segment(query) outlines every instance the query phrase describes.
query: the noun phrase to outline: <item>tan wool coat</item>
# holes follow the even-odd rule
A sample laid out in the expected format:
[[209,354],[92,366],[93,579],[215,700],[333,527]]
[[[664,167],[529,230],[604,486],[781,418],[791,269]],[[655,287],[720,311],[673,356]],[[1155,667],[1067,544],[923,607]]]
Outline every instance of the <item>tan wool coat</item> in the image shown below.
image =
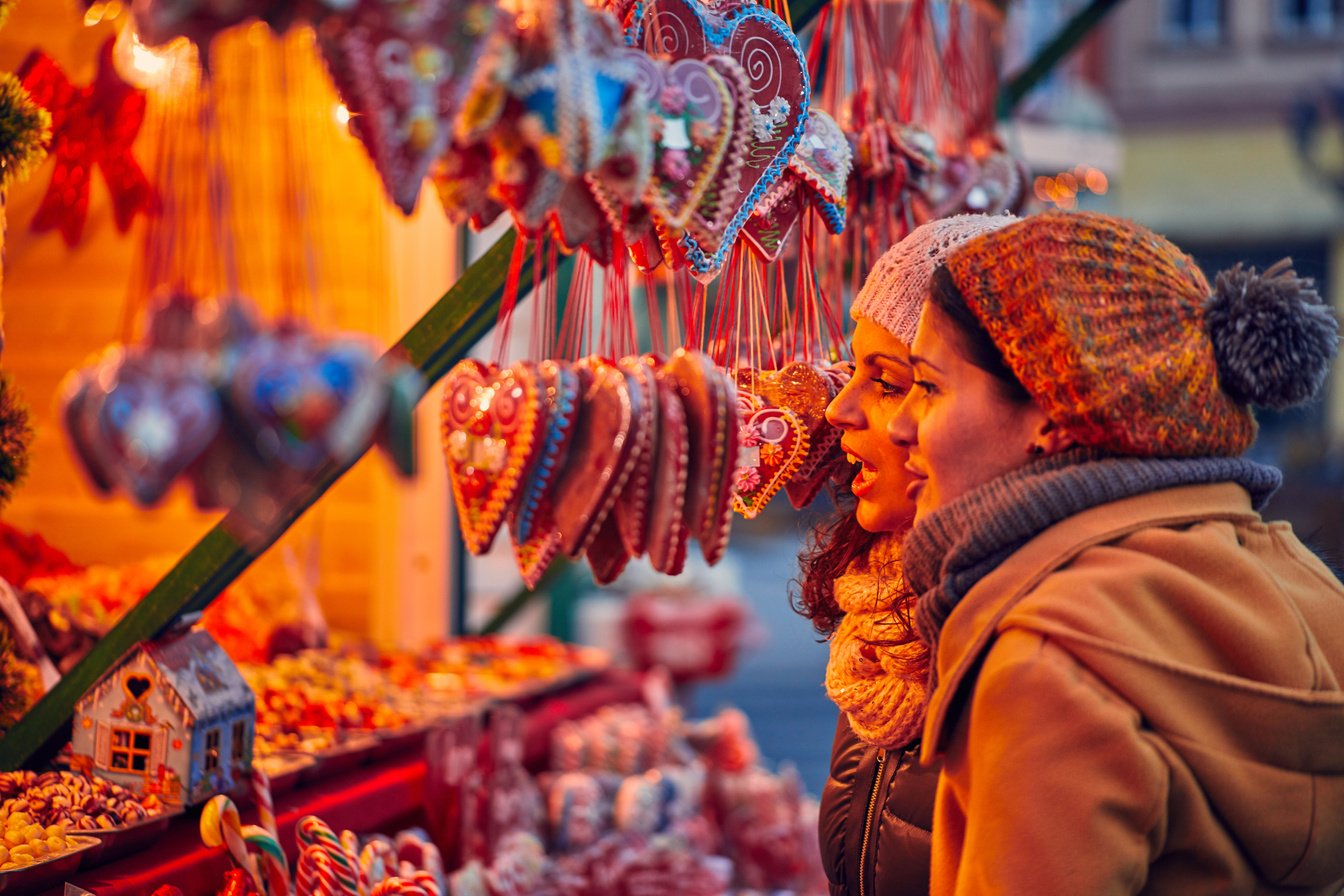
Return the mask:
[[1173,488],[1089,509],[1040,533],[969,590],[942,628],[936,659],[939,678],[924,730],[923,760],[943,759],[933,824],[932,894],[1102,895],[1107,894],[1201,894],[1341,893],[1344,874],[1344,586],[1282,523],[1264,523],[1239,485],[1227,483]]

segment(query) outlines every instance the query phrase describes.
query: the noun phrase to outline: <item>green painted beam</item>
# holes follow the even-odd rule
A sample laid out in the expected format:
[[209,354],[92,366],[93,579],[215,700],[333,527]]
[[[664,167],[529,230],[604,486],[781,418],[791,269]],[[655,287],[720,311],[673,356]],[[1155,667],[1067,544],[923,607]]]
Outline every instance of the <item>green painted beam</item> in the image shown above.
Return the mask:
[[1047,43],[1041,47],[1031,61],[1001,86],[997,100],[996,113],[999,120],[1010,118],[1020,101],[1096,28],[1107,14],[1120,4],[1123,0],[1092,0],[1087,5],[1078,10]]

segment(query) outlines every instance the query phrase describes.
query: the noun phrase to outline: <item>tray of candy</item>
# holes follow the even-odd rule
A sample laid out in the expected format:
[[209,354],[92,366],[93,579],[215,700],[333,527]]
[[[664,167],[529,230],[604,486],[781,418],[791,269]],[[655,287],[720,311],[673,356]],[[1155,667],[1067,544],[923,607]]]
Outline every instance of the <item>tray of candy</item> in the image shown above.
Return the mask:
[[100,845],[99,839],[91,836],[71,834],[64,839],[74,843],[61,853],[45,856],[27,865],[5,868],[13,859],[13,850],[23,848],[24,844],[5,848],[5,861],[0,863],[0,892],[17,896],[36,892],[58,884],[76,871],[89,851]]
[[184,813],[179,809],[174,811],[149,816],[132,824],[119,827],[78,830],[77,835],[93,837],[100,842],[88,850],[83,859],[83,868],[109,862],[140,850],[152,843],[166,831],[174,819]]

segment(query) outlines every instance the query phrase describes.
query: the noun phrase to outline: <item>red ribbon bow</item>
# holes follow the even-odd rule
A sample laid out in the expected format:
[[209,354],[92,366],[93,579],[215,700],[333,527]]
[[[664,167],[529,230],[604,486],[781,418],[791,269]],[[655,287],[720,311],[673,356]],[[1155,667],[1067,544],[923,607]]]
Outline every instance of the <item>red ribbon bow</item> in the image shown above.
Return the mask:
[[136,212],[153,213],[157,208],[157,195],[131,151],[145,115],[146,95],[121,79],[112,65],[113,38],[109,38],[100,49],[97,74],[90,85],[77,89],[55,61],[40,49],[30,52],[17,74],[34,101],[49,111],[52,122],[50,153],[55,158],[55,169],[45,195],[31,225],[34,232],[59,229],[67,245],[73,248],[79,241],[87,214],[93,165],[100,165],[112,198],[115,224],[120,232],[126,233]]

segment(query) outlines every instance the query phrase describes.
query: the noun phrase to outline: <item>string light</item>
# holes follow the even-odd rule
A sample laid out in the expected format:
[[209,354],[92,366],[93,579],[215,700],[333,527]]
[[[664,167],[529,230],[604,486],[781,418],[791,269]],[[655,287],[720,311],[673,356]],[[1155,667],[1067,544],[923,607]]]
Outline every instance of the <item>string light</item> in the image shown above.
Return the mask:
[[1079,193],[1087,192],[1097,195],[1105,194],[1109,188],[1109,182],[1105,172],[1082,164],[1071,171],[1065,171],[1053,176],[1038,176],[1033,183],[1034,194],[1040,202],[1066,210],[1077,207]]
[[337,103],[333,110],[333,116],[338,125],[343,127],[347,126],[351,118],[351,114],[347,106],[343,103]]

